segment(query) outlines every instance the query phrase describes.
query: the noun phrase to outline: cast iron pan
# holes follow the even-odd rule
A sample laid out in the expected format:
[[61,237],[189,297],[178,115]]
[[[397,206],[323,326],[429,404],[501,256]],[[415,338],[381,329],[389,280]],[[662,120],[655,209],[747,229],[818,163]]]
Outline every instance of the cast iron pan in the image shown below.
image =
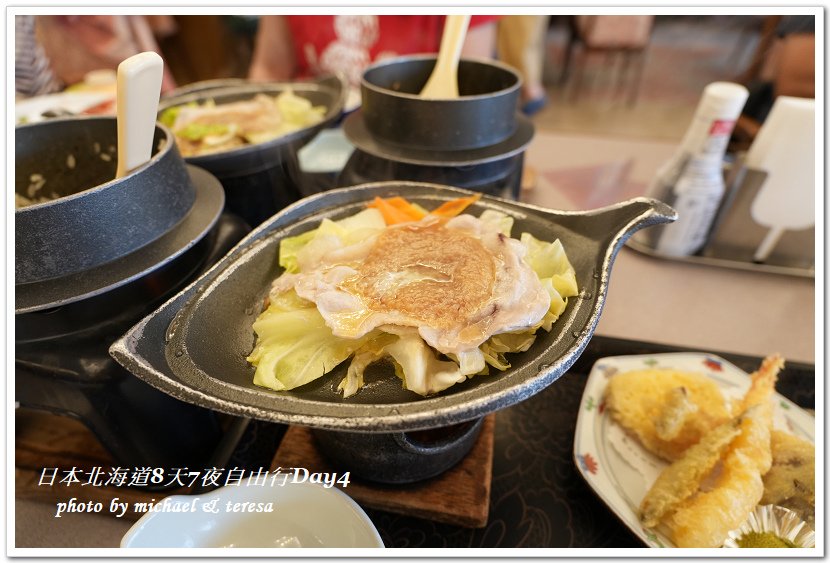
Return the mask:
[[367,386],[349,400],[335,391],[345,372],[348,361],[324,377],[290,392],[277,392],[252,385],[253,369],[245,359],[254,346],[253,324],[272,280],[281,273],[277,260],[280,239],[314,229],[323,218],[339,219],[357,212],[376,196],[402,195],[429,208],[470,192],[432,184],[400,182],[379,182],[325,192],[296,202],[256,229],[212,269],[113,344],[109,352],[128,369],[147,382],[183,400],[225,412],[259,419],[331,429],[365,432],[387,432],[433,428],[473,419],[523,400],[542,390],[565,372],[585,348],[597,324],[606,295],[612,262],[625,240],[640,228],[676,219],[675,211],[661,202],[642,197],[591,212],[560,212],[486,196],[468,211],[476,215],[488,207],[514,216],[514,236],[526,231],[543,240],[561,239],[575,270],[581,295],[571,300],[549,334],[542,331],[533,346],[524,353],[513,355],[509,371],[476,377],[427,399],[404,389],[387,364],[377,364],[367,372]]

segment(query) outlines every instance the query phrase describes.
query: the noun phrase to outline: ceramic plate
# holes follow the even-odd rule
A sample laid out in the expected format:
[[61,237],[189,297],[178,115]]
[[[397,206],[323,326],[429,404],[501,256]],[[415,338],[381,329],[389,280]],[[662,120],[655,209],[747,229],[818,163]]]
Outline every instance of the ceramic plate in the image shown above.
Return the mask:
[[383,548],[383,543],[374,525],[358,504],[335,486],[325,486],[296,478],[294,473],[273,473],[252,482],[248,477],[238,484],[230,484],[202,495],[179,495],[168,497],[136,522],[120,542],[123,548],[333,548]]
[[[750,380],[746,372],[717,356],[701,353],[672,353],[666,354],[620,356],[603,358],[595,363],[588,378],[582,399],[575,432],[574,455],[577,467],[587,482],[616,515],[649,547],[675,547],[666,537],[642,527],[637,516],[637,508],[656,477],[667,464],[654,456],[625,434],[621,427],[613,421],[605,409],[603,398],[607,381],[616,373],[640,369],[665,368],[703,373],[714,380],[728,398],[739,397],[749,388]],[[774,397],[774,427],[810,441],[815,442],[815,418],[784,397],[776,393]]]
[[80,113],[103,102],[113,98],[113,94],[105,92],[62,92],[62,93],[39,96],[20,100],[15,105],[15,123],[20,124],[21,122],[30,123],[40,122],[44,119],[43,113],[49,111],[67,111],[75,114]]

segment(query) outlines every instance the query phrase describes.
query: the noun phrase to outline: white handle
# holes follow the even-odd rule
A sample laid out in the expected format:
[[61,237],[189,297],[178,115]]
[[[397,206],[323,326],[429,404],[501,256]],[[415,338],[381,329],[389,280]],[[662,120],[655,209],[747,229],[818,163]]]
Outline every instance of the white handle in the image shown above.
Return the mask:
[[784,233],[785,229],[777,226],[770,229],[754,254],[753,259],[756,262],[765,262],[772,251],[777,244]]
[[432,73],[421,93],[421,97],[429,99],[442,99],[455,98],[459,97],[457,73],[460,56],[470,19],[470,15],[447,15],[445,23],[441,43],[437,60]]
[[815,100],[782,96],[778,96],[747,154],[745,160],[748,167],[767,171],[767,177],[749,208],[755,222],[767,227],[779,227],[792,230],[806,229],[815,226],[816,192],[824,188],[816,183],[816,123]]
[[118,162],[116,178],[121,177],[150,160],[161,88],[163,69],[163,60],[157,53],[149,51],[132,56],[119,64],[117,72],[117,124]]

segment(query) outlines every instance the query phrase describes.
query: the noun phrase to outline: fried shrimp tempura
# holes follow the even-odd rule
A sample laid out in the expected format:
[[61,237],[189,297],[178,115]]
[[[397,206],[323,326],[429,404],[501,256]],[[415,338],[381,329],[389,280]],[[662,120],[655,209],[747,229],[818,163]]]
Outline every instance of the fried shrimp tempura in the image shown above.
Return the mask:
[[671,462],[678,459],[686,449],[695,444],[712,429],[731,418],[731,413],[728,405],[716,383],[702,374],[666,369],[650,369],[618,373],[611,378],[606,389],[606,404],[614,420],[629,432],[633,433],[644,447],[661,458]]
[[677,508],[678,504],[698,491],[700,484],[720,460],[723,453],[740,431],[740,421],[736,419],[723,424],[707,434],[701,441],[689,448],[683,456],[661,473],[644,498],[640,506],[641,520],[646,527],[655,527],[665,514]]
[[[688,472],[688,478],[697,481],[698,491],[675,506],[675,510],[666,514],[659,524],[678,547],[718,547],[722,545],[729,531],[739,526],[760,501],[764,491],[762,476],[769,470],[772,460],[770,441],[772,421],[772,396],[777,375],[783,365],[783,359],[777,355],[766,358],[758,371],[752,374],[752,384],[742,400],[739,424],[740,431],[723,453],[719,474],[716,469],[707,477],[711,479],[710,489],[704,491],[700,488],[705,478],[697,472]],[[689,462],[685,457],[665,470],[682,474],[673,466]],[[686,490],[694,485],[690,482],[672,486],[679,490]]]

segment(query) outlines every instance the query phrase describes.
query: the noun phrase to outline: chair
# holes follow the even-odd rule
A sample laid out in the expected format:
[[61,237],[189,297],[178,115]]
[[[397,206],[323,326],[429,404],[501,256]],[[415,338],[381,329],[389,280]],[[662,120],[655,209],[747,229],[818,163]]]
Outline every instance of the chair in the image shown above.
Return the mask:
[[776,97],[780,95],[807,98],[815,98],[815,36],[811,33],[795,33],[776,40],[771,49],[767,50],[761,64],[766,69],[757,71],[757,75],[766,75],[767,82],[746,84],[752,92],[741,116],[737,119],[729,147],[730,151],[735,152],[745,150],[751,145]]
[[[639,93],[639,86],[644,64],[644,53],[649,43],[655,17],[651,15],[577,15],[569,18],[570,37],[566,47],[561,78],[561,84],[567,82],[573,62],[575,46],[580,45],[582,52],[580,64],[576,68],[573,92],[574,97],[579,95],[583,85],[584,69],[587,59],[594,54],[603,54],[607,61],[622,58],[623,67],[618,77],[618,87],[622,88],[628,77],[628,102],[633,105]],[[633,62],[634,75],[626,77]]]

